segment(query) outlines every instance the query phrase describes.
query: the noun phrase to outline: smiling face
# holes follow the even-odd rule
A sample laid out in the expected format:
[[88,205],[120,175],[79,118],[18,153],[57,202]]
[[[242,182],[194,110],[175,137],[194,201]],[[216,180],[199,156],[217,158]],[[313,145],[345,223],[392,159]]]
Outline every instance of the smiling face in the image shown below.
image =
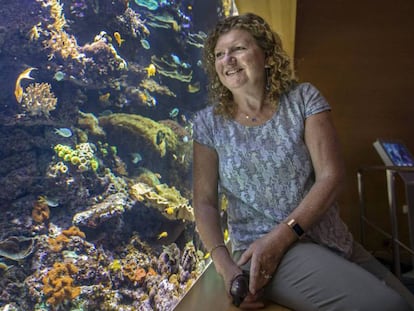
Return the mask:
[[263,89],[265,84],[265,54],[257,44],[255,40],[249,32],[241,29],[234,29],[220,36],[214,49],[215,57],[215,68],[218,76],[222,84],[232,92],[238,91],[241,87],[249,89],[258,88]]

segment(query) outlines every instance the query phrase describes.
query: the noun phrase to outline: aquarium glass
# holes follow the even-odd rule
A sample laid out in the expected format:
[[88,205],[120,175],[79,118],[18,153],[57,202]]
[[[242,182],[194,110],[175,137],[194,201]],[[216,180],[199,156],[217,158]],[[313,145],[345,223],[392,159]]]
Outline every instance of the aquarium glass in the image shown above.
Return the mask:
[[172,310],[204,270],[209,259],[195,230],[191,185],[192,148],[191,131],[191,114],[207,105],[206,78],[202,68],[201,51],[206,34],[219,18],[235,13],[234,2],[227,0],[13,0],[1,0],[0,37],[0,265],[0,310]]

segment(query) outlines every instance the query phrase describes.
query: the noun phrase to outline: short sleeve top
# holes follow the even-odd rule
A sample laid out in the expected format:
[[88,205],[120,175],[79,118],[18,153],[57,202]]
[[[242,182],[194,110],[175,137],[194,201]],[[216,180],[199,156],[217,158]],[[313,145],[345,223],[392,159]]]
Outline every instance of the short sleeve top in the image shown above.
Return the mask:
[[[228,199],[227,213],[229,233],[234,250],[244,250],[254,241],[270,231],[279,224],[296,208],[315,182],[315,177],[310,155],[304,141],[305,119],[310,116],[331,109],[326,100],[311,83],[301,83],[280,97],[277,111],[270,120],[259,126],[244,126],[237,122],[214,113],[214,107],[210,106],[196,113],[193,122],[193,140],[214,149],[218,153],[219,189]],[[339,216],[338,208],[335,203],[327,212],[318,224],[314,225],[306,234],[316,242],[336,250],[346,256],[350,255],[352,247],[352,235]]]

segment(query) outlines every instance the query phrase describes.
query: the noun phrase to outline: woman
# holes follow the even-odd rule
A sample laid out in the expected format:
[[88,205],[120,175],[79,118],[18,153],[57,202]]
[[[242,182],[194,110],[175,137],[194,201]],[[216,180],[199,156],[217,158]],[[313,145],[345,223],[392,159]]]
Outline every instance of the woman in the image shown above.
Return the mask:
[[[247,271],[249,275],[249,293],[241,305],[242,308],[259,308],[263,306],[262,298],[271,300],[295,310],[411,310],[406,300],[414,301],[408,290],[384,267],[354,241],[346,226],[339,217],[336,200],[344,179],[344,168],[335,131],[330,114],[330,107],[315,87],[308,83],[298,84],[292,76],[289,59],[283,50],[280,38],[260,16],[250,14],[228,17],[218,23],[205,42],[204,63],[210,79],[209,89],[212,105],[197,113],[194,119],[194,204],[197,227],[204,244],[209,251],[218,272],[222,275],[228,294],[233,280]],[[220,193],[228,199],[227,216],[233,254],[230,254],[223,241],[219,202]]]

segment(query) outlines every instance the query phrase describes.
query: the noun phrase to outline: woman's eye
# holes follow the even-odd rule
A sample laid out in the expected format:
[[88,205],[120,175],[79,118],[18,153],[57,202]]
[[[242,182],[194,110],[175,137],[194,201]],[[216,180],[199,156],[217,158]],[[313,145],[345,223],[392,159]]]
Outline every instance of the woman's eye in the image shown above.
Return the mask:
[[215,58],[217,59],[222,57],[223,55],[223,53],[222,52],[218,52],[215,54]]

